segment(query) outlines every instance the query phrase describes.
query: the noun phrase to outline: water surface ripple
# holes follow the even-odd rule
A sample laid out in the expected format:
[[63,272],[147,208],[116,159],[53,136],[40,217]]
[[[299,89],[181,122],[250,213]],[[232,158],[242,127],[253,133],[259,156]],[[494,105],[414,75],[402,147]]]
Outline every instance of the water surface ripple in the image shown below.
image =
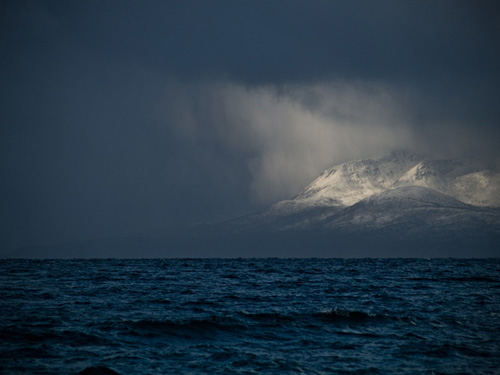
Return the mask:
[[0,260],[0,373],[8,374],[337,374],[500,374],[500,259],[462,260],[363,259],[359,260],[315,259],[205,259],[193,260]]

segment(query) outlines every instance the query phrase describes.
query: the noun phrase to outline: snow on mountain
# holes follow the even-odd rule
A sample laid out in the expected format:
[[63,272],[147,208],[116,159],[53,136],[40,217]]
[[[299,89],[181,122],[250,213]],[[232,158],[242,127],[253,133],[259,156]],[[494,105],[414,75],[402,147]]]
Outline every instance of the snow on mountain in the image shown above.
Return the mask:
[[314,204],[310,204],[295,200],[287,200],[276,203],[262,213],[254,214],[228,221],[222,224],[226,231],[235,232],[267,232],[309,228],[334,214],[344,207]]
[[463,169],[463,163],[455,160],[423,160],[410,169],[393,184],[393,187],[414,186],[418,186],[431,188],[441,192],[447,191],[450,178],[456,175],[458,170]]
[[308,204],[342,206],[350,206],[363,199],[387,190],[405,173],[420,162],[421,158],[416,154],[401,152],[395,152],[377,159],[368,159],[348,162],[332,167],[324,172],[298,195],[295,200],[302,201]]
[[457,197],[457,199],[469,204],[479,206],[483,206],[500,207],[500,173],[497,173],[487,170],[476,172],[457,177],[454,181],[450,189],[450,195]]
[[411,186],[390,190],[367,198],[333,215],[320,224],[322,228],[356,230],[359,228],[383,230],[406,235],[413,233],[428,233],[478,229],[491,228],[500,235],[500,214],[498,210],[472,206],[430,188],[418,186]]
[[394,232],[434,232],[475,228],[479,230],[487,228],[500,233],[500,174],[496,172],[476,169],[473,163],[457,160],[431,160],[418,155],[400,151],[378,158],[347,162],[333,167],[325,171],[299,194],[295,198],[278,202],[261,213],[226,222],[226,228],[234,232],[265,232],[299,230],[339,230],[355,231],[361,228],[370,230],[380,228]]
[[476,206],[483,206],[500,207],[500,174],[492,171],[472,171],[472,166],[462,161],[452,160],[424,160],[409,170],[400,178],[394,183],[393,187],[414,186],[418,186],[427,187],[451,196],[463,202]]
[[328,169],[323,173],[292,200],[280,202],[273,209],[282,208],[313,206],[327,206],[348,207],[366,198],[395,188],[413,186],[427,187],[472,205],[486,207],[500,207],[500,173],[487,170],[478,170],[475,164],[461,160],[434,160],[410,153],[400,151],[375,159],[367,159],[347,162]]

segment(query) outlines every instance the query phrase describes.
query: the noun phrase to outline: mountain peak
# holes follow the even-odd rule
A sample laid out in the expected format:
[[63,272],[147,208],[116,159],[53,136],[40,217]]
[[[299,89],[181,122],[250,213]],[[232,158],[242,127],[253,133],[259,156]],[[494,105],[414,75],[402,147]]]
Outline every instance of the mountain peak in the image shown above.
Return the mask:
[[483,206],[500,207],[500,174],[489,170],[474,170],[474,166],[470,163],[460,160],[446,160],[442,159],[436,160],[431,160],[425,159],[409,170],[395,182],[393,187],[414,186],[427,187],[448,195],[453,197],[465,203],[477,206]]
[[418,163],[421,159],[418,155],[409,153],[402,151],[395,151],[390,154],[377,158],[352,161],[337,165],[324,171],[321,175],[302,191],[295,199],[318,204],[331,205],[349,206],[361,200],[370,196],[384,191],[388,189],[406,172]]
[[326,170],[292,200],[305,204],[317,206],[327,206],[348,207],[364,199],[391,189],[400,187],[415,186],[427,187],[471,205],[500,207],[500,174],[492,171],[480,170],[471,162],[455,159],[432,159],[401,150],[397,150],[378,158],[351,161],[334,166]]
[[496,172],[475,169],[467,162],[456,160],[436,160],[405,152],[398,151],[378,158],[351,161],[329,168],[293,199],[277,202],[264,212],[233,220],[220,227],[238,245],[233,248],[248,247],[283,251],[288,257],[294,250],[303,257],[306,248],[307,255],[316,254],[331,256],[362,256],[403,256],[428,254],[434,256],[458,256],[469,253],[474,248],[474,256],[498,256],[500,237],[500,210],[494,206],[500,206],[500,175]]

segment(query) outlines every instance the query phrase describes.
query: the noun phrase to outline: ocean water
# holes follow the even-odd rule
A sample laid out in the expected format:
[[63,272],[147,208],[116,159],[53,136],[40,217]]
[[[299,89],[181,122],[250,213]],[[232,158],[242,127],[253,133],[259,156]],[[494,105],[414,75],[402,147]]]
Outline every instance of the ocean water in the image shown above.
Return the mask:
[[500,374],[500,259],[464,260],[363,259],[359,260],[322,259],[202,259],[194,260],[0,260],[0,374],[357,374]]

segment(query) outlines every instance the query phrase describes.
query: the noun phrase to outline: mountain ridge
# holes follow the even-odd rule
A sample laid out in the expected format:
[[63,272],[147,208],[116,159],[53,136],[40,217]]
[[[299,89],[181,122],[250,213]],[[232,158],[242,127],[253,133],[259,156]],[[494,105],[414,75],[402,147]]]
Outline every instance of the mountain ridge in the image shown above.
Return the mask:
[[334,166],[326,170],[295,197],[275,203],[262,212],[208,225],[202,225],[167,234],[161,238],[113,239],[61,244],[46,248],[23,249],[11,257],[28,257],[63,258],[77,255],[81,257],[195,257],[418,257],[500,257],[500,175],[496,171],[478,168],[475,164],[460,160],[431,159],[405,152],[394,152],[378,158],[353,161]]
[[[479,169],[472,163],[461,160],[431,159],[415,154],[402,151],[396,151],[378,158],[352,161],[333,166],[325,171],[302,191],[292,199],[277,202],[261,213],[229,221],[223,225],[229,232],[258,232],[324,230],[338,230],[350,232],[380,229],[384,227],[378,224],[385,222],[385,227],[401,227],[401,222],[406,222],[404,231],[411,232],[419,231],[437,233],[441,230],[467,231],[471,228],[486,228],[493,233],[500,233],[500,174],[494,171]],[[348,216],[356,211],[356,218]]]
[[351,161],[334,166],[326,170],[293,199],[302,201],[309,204],[338,205],[349,206],[378,193],[399,187],[410,186],[418,186],[427,187],[473,205],[484,206],[500,207],[500,173],[490,170],[479,168],[473,162],[454,159],[431,159],[417,154],[400,151],[396,151],[378,158]]
[[340,205],[349,206],[367,197],[386,190],[390,188],[394,183],[400,177],[409,169],[418,163],[420,157],[416,154],[397,151],[379,158],[373,159],[365,159],[346,162],[332,167],[326,170],[293,199],[298,200],[311,201],[315,200],[327,204],[331,202],[335,202]]

